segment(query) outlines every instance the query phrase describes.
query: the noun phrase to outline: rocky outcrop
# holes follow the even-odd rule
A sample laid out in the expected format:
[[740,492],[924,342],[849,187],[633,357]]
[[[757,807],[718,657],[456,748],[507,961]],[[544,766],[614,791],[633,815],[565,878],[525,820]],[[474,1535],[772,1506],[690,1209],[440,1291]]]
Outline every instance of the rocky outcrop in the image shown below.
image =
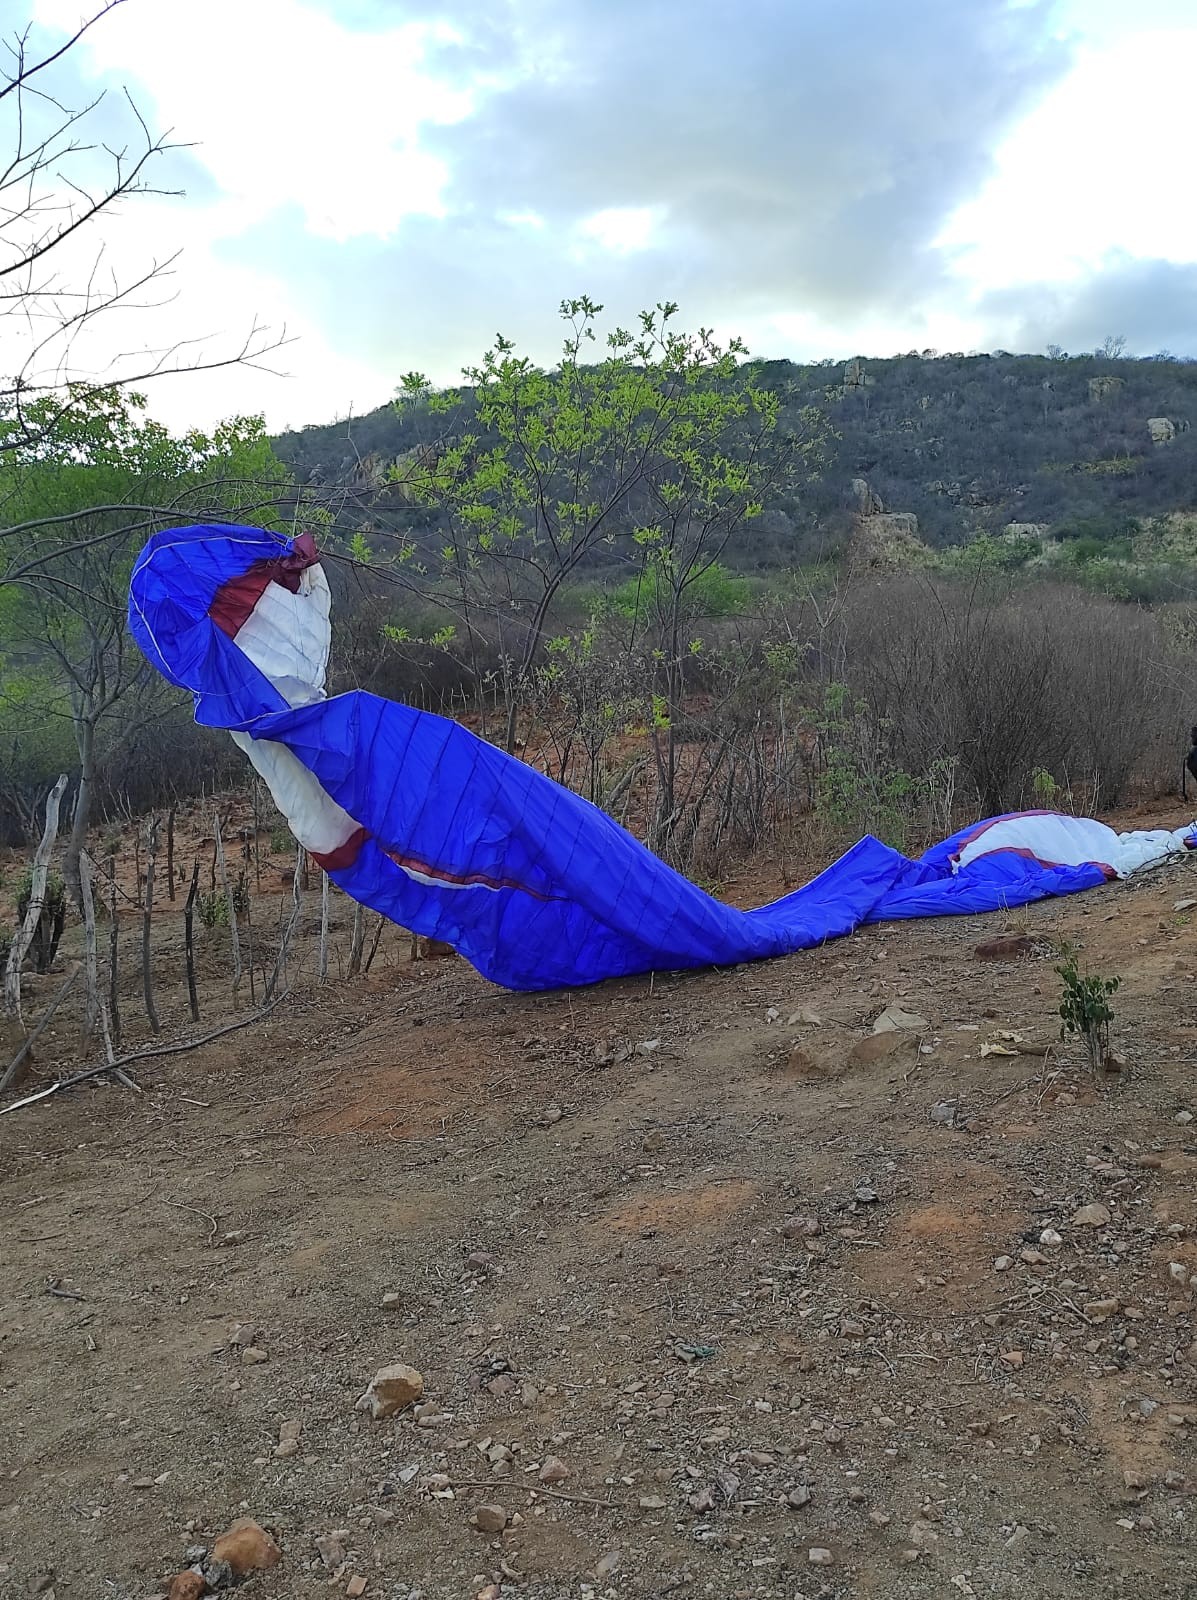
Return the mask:
[[857,526],[849,545],[849,558],[852,564],[874,570],[901,570],[920,565],[928,555],[928,548],[920,538],[917,516],[912,513],[880,513],[858,518]]
[[1037,523],[1013,522],[1006,524],[1003,531],[1005,536],[1010,539],[1032,539],[1042,543],[1048,538],[1050,533],[1049,525]]
[[1088,379],[1088,390],[1089,398],[1092,403],[1102,403],[1117,396],[1124,386],[1124,380],[1120,377],[1106,374]]
[[880,498],[863,477],[856,477],[851,480],[849,495],[851,508],[858,517],[869,517],[884,513],[884,505]]
[[1147,419],[1147,426],[1152,443],[1158,446],[1171,443],[1174,439],[1177,431],[1175,425],[1169,417],[1154,417]]

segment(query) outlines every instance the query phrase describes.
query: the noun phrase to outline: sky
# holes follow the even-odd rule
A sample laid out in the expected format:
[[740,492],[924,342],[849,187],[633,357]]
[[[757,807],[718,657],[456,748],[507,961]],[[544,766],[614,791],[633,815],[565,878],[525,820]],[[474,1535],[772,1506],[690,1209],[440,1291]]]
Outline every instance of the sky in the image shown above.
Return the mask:
[[[1122,334],[1131,352],[1197,354],[1197,209],[1188,203],[1192,83],[1197,80],[1197,5],[1187,0],[659,0],[123,0],[55,70],[63,104],[109,91],[96,114],[111,145],[137,132],[124,90],[151,128],[187,145],[159,159],[158,184],[184,193],[132,198],[87,235],[118,280],[175,254],[169,281],[92,334],[91,362],[189,339],[207,356],[237,348],[255,321],[289,337],[267,367],[164,379],[151,390],[151,409],[173,426],[207,425],[222,415],[262,411],[273,430],[360,414],[386,402],[407,370],[448,385],[502,333],[545,363],[560,349],[559,302],[586,293],[623,325],[661,299],[680,303],[679,324],[741,335],[754,355],[805,360],[889,355],[911,349],[1084,350]],[[86,12],[87,0],[30,0],[34,44],[55,48]]]

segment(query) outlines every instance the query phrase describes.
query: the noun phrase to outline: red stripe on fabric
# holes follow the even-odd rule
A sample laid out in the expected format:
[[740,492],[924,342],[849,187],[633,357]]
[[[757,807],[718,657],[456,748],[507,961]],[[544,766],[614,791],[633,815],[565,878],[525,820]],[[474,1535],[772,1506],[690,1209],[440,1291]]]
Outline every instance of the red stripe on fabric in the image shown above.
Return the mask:
[[277,582],[291,593],[298,593],[303,571],[317,562],[320,558],[311,534],[303,534],[296,539],[290,552],[275,559],[264,559],[254,563],[244,572],[222,584],[214,596],[209,608],[209,615],[213,622],[231,638],[247,620],[270,583]]
[[503,889],[519,890],[538,900],[549,903],[554,897],[533,890],[516,880],[490,877],[483,873],[457,874],[433,866],[417,858],[400,854],[396,851],[384,849],[383,854],[397,866],[425,877],[456,887],[482,886],[496,891]]
[[322,853],[310,851],[311,857],[323,871],[328,872],[344,870],[353,865],[366,841],[370,836],[365,827],[359,827],[345,842],[331,851]]

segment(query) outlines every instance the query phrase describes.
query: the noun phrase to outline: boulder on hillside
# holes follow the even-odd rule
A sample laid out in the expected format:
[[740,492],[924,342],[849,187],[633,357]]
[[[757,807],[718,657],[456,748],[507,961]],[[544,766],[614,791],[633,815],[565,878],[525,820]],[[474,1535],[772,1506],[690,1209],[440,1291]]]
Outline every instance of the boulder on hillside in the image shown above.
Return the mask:
[[1164,417],[1155,417],[1147,419],[1147,426],[1152,443],[1158,446],[1167,444],[1172,442],[1176,435],[1176,427],[1170,418]]
[[1124,386],[1124,380],[1118,376],[1106,374],[1088,379],[1088,392],[1090,401],[1094,403],[1101,403],[1116,396]]
[[1012,540],[1017,539],[1032,539],[1039,542],[1045,541],[1050,536],[1050,526],[1045,524],[1026,522],[1012,522],[1005,525],[1003,532],[1005,537]]
[[866,517],[882,514],[885,508],[881,499],[863,477],[856,477],[851,480],[849,491],[850,507],[857,516]]

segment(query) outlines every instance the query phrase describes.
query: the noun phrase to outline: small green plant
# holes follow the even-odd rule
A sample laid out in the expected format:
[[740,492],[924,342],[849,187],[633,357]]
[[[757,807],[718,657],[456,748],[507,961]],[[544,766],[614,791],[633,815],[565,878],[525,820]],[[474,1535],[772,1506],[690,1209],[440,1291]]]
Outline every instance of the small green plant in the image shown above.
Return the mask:
[[1074,1034],[1080,1037],[1091,1069],[1095,1075],[1109,1070],[1111,1062],[1109,1031],[1114,1015],[1110,1000],[1121,984],[1119,976],[1082,975],[1079,971],[1076,952],[1066,945],[1061,952],[1063,959],[1055,970],[1063,981],[1059,1013],[1062,1020],[1060,1034],[1061,1039]]
[[195,908],[202,926],[210,930],[216,927],[228,927],[228,909],[227,898],[222,890],[214,890],[209,892],[201,892],[196,896]]
[[1060,794],[1060,786],[1050,772],[1040,767],[1035,769],[1032,775],[1032,792],[1037,805],[1047,808],[1054,807]]
[[293,849],[294,841],[289,827],[285,823],[272,827],[270,837],[271,853],[280,854],[287,853]]

